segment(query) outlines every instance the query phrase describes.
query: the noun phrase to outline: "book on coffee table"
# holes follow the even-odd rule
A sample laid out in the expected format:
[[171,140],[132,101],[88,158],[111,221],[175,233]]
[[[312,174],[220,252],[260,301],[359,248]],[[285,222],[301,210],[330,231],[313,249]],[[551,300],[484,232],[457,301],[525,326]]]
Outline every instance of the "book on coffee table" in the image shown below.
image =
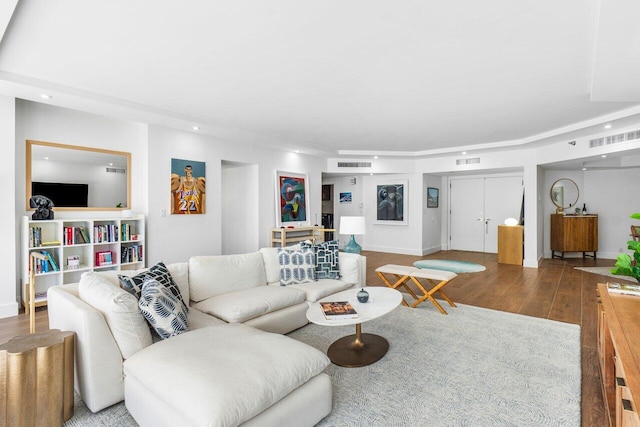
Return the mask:
[[332,320],[351,319],[359,317],[356,311],[351,304],[347,301],[335,301],[333,302],[320,302],[321,307],[327,320]]
[[608,292],[613,293],[631,295],[640,296],[640,285],[632,284],[624,284],[608,282],[607,285]]

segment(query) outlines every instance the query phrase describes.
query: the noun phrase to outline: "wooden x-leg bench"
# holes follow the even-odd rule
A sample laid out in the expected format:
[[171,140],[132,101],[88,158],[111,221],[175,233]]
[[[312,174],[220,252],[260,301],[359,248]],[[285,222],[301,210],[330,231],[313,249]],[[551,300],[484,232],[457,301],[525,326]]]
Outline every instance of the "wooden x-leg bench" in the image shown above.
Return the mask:
[[[436,292],[453,307],[456,307],[455,303],[443,292],[442,288],[451,280],[457,276],[457,274],[447,271],[417,268],[417,267],[388,264],[375,269],[376,273],[387,286],[397,290],[404,288],[415,300],[410,307],[414,308],[427,299],[431,301],[438,309],[443,314],[447,314],[443,307],[437,302],[433,296]],[[431,289],[427,291],[419,279],[424,279],[431,285]],[[423,294],[419,295],[414,292],[408,284],[413,283]],[[394,276],[395,282],[391,283],[387,276]],[[410,306],[407,302],[403,300],[404,306]]]

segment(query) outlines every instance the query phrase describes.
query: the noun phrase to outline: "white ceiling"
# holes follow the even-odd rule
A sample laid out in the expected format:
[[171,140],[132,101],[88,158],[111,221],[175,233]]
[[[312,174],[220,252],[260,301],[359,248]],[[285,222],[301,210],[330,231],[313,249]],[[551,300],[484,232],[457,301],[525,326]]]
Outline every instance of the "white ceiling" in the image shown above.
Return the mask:
[[[265,0],[213,1],[152,0],[91,2],[77,0],[35,1],[2,0],[0,14],[0,94],[189,130],[196,124],[203,133],[233,141],[290,146],[330,155],[365,155],[376,154],[420,156],[476,148],[520,146],[601,127],[605,122],[634,119],[640,114],[640,2],[629,0],[501,0],[397,1],[369,0],[335,1]],[[43,91],[55,97],[45,102],[37,98]]]

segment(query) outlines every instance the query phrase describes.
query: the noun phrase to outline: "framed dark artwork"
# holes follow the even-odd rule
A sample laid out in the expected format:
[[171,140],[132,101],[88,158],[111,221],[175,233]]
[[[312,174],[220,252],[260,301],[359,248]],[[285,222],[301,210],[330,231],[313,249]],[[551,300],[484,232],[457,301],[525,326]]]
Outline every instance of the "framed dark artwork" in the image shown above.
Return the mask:
[[376,208],[377,206],[376,220],[376,224],[403,225],[407,224],[406,212],[407,208],[407,196],[408,180],[400,180],[395,182],[387,184],[380,184],[376,186]]
[[205,197],[206,193],[206,171],[204,162],[171,158],[171,214],[181,215],[182,214],[204,214],[206,211]]
[[351,203],[352,201],[352,192],[340,192],[340,196],[339,203]]
[[276,227],[309,225],[308,210],[309,191],[308,184],[308,175],[277,171],[276,176]]
[[439,189],[437,188],[428,187],[427,190],[427,208],[438,208],[439,204]]

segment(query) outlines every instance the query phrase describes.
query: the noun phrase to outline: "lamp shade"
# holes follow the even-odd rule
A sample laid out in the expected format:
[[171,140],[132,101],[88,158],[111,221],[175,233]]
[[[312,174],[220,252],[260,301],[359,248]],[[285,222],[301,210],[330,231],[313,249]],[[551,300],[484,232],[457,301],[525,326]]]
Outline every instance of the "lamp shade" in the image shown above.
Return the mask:
[[362,235],[366,234],[365,220],[365,216],[342,216],[340,219],[340,225],[339,232],[340,234],[355,235]]

